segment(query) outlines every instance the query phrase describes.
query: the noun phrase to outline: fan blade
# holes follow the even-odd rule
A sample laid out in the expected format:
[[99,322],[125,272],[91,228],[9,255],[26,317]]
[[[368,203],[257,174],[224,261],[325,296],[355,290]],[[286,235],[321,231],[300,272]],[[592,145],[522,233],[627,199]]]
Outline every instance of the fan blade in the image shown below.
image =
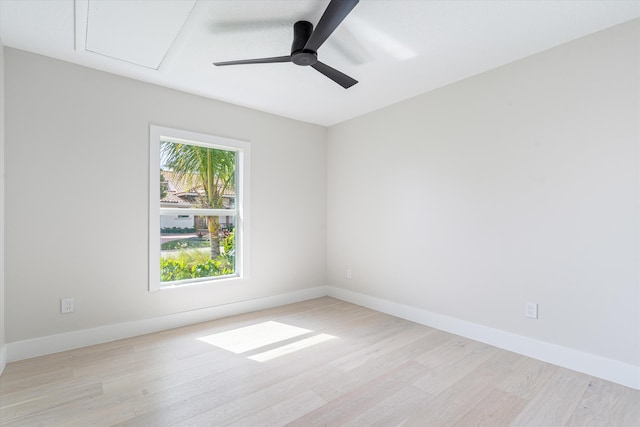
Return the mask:
[[235,65],[248,64],[257,64],[272,63],[291,62],[291,56],[281,56],[279,57],[275,57],[252,59],[221,62],[214,62],[213,64],[217,66]]
[[304,47],[307,50],[317,51],[318,49],[340,24],[357,4],[360,0],[331,0],[331,1],[327,8],[323,14],[314,31]]
[[346,89],[358,83],[358,81],[335,69],[319,61],[310,66],[312,67],[324,75],[340,85]]

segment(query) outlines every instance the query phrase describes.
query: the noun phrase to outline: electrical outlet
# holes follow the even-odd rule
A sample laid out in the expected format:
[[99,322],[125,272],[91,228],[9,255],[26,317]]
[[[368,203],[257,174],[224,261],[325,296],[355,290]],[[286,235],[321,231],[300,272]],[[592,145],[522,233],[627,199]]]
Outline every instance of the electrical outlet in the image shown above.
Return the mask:
[[352,279],[352,271],[349,267],[346,271],[346,278],[348,279]]
[[68,298],[61,298],[60,302],[61,304],[60,311],[61,309],[61,314],[72,313],[74,310],[74,298],[70,298],[66,297]]
[[526,303],[525,312],[525,316],[529,318],[536,319],[538,318],[538,307],[537,303],[532,302],[528,302]]

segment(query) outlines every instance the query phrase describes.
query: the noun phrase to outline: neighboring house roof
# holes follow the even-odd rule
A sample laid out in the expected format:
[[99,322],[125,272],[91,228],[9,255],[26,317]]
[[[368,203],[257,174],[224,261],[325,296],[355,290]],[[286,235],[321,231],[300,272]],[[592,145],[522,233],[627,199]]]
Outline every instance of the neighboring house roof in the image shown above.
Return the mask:
[[176,204],[180,203],[184,203],[185,201],[179,197],[173,192],[168,191],[165,197],[160,200],[163,203],[176,203]]
[[[167,189],[167,194],[159,201],[164,204],[179,205],[183,207],[191,207],[196,200],[196,198],[205,194],[205,190],[200,186],[194,187],[184,179],[179,179],[178,174],[172,171],[163,170],[162,175],[165,181],[161,184],[165,184]],[[224,191],[223,197],[228,199],[235,198],[235,189],[229,188]]]

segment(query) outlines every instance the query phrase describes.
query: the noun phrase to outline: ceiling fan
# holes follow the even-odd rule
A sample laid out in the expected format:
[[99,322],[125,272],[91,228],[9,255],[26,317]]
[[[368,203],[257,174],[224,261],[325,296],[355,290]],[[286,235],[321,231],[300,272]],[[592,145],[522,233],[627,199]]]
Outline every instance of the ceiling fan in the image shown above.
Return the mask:
[[337,70],[319,61],[317,57],[317,50],[341,23],[360,0],[331,0],[327,8],[323,14],[314,30],[313,25],[307,21],[299,21],[294,24],[294,35],[290,55],[283,56],[220,62],[213,62],[217,66],[290,62],[302,66],[310,66],[346,89],[358,83],[356,80]]

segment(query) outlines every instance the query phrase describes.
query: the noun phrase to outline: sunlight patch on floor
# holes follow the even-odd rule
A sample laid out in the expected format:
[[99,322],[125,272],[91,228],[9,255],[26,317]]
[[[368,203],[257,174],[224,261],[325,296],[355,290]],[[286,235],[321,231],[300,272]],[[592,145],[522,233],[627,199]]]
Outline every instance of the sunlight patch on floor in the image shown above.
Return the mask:
[[332,339],[336,338],[335,336],[324,334],[319,334],[314,336],[304,339],[261,353],[248,357],[249,359],[261,362],[265,362],[284,355],[292,353]]
[[285,340],[313,332],[310,330],[274,321],[265,322],[232,330],[206,336],[198,338],[198,340],[234,353],[239,354]]
[[[312,346],[333,339],[337,337],[326,334],[318,334],[291,341],[299,337],[314,333],[314,331],[274,321],[269,321],[201,337],[197,340],[237,354],[263,349],[267,345],[270,349],[247,357],[258,362],[265,362]],[[274,347],[279,343],[283,344],[278,347]]]

